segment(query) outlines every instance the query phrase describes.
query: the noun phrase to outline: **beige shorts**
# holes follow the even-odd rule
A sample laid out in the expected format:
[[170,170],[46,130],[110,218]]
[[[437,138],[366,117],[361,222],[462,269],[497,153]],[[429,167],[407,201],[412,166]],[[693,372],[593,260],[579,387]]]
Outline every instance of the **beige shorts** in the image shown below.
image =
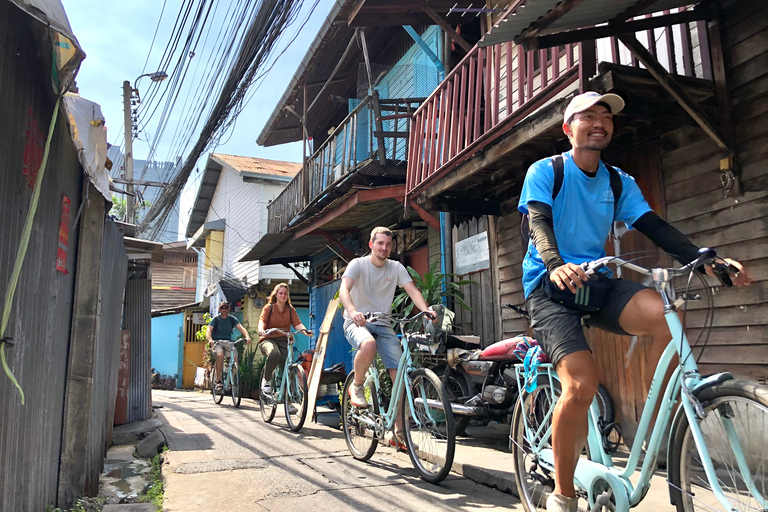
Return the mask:
[[226,359],[230,357],[230,353],[234,350],[234,355],[235,361],[237,358],[237,350],[234,346],[234,342],[230,341],[222,340],[214,340],[211,344],[213,353],[218,357],[218,353],[223,353],[224,358]]

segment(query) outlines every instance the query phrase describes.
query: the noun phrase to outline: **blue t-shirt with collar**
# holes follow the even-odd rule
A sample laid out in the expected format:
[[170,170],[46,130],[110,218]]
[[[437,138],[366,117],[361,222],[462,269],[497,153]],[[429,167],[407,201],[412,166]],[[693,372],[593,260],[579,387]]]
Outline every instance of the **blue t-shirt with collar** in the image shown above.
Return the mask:
[[[520,212],[528,214],[527,204],[532,201],[544,203],[552,207],[554,232],[560,254],[564,262],[580,264],[605,256],[604,247],[614,219],[614,199],[610,184],[609,172],[601,160],[595,177],[589,177],[575,164],[570,151],[563,154],[564,170],[562,187],[553,204],[554,169],[552,159],[547,158],[534,163],[527,171],[518,206]],[[615,219],[630,226],[651,209],[645,200],[633,177],[616,168],[622,180],[622,191]],[[531,239],[523,263],[523,276],[524,294],[526,298],[538,286],[547,269]]]

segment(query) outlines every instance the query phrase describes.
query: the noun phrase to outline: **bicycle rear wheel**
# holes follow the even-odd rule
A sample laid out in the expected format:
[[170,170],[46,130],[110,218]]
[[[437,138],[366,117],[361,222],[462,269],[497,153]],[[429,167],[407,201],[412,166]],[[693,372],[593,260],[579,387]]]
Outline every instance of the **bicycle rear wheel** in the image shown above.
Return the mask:
[[278,388],[276,385],[274,377],[271,383],[271,392],[266,393],[262,390],[259,395],[259,405],[262,417],[265,422],[270,423],[274,418],[277,407],[277,402],[275,398],[278,393]]
[[347,445],[349,450],[355,459],[366,462],[374,453],[378,444],[375,431],[372,424],[376,418],[380,418],[378,401],[376,397],[376,390],[372,383],[367,390],[367,394],[369,406],[367,410],[359,409],[351,405],[349,390],[354,380],[354,369],[348,375],[343,388],[342,397],[342,425]]
[[284,398],[285,415],[289,428],[295,432],[299,431],[302,427],[306,418],[308,406],[307,397],[308,393],[307,378],[302,366],[295,364],[290,367],[288,375],[287,388]]
[[[768,499],[768,388],[749,381],[731,380],[704,389],[696,395],[707,414],[705,419],[698,422],[714,466],[715,472],[723,492],[736,511],[765,510]],[[725,510],[716,497],[706,476],[696,444],[693,438],[687,417],[683,415],[671,437],[672,446],[669,456],[669,470],[670,490],[672,501],[680,512],[689,512],[697,510]],[[734,445],[740,447],[741,456],[737,457]]]
[[237,408],[240,406],[241,402],[242,391],[241,382],[239,371],[239,364],[234,362],[231,372],[232,376],[231,389],[231,393],[234,407]]
[[[549,471],[539,464],[537,453],[532,447],[537,446],[543,441],[542,448],[551,448],[551,438],[546,433],[550,426],[556,398],[561,394],[559,382],[553,379],[551,384],[548,375],[538,375],[536,389],[529,394],[523,390],[514,411],[510,433],[510,447],[513,452],[513,463],[516,483],[520,500],[526,512],[546,511],[546,499],[555,488],[555,478],[554,471]],[[589,508],[586,501],[579,500],[579,509]],[[530,428],[530,438],[526,437],[525,426],[526,420]],[[586,458],[591,458],[589,447],[585,446]]]
[[441,381],[430,369],[415,369],[409,377],[414,406],[412,411],[406,397],[402,404],[402,415],[404,419],[405,435],[407,450],[413,464],[422,479],[431,483],[440,483],[448,474],[452,466],[455,448],[455,424],[448,395]]
[[219,379],[215,369],[216,368],[212,368],[211,373],[211,391],[213,399],[216,404],[220,404],[223,398],[224,394],[224,390],[223,388],[219,391],[216,390],[216,384]]

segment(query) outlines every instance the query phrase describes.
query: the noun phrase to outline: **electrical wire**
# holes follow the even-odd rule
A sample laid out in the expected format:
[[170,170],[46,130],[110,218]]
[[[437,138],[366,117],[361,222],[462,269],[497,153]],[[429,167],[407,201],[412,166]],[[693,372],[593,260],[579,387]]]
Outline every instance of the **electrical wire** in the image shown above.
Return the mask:
[[232,123],[238,112],[248,90],[258,72],[268,60],[281,34],[295,17],[301,6],[303,0],[263,0],[249,23],[243,42],[219,97],[191,152],[169,187],[163,193],[156,204],[150,210],[146,218],[139,226],[138,232],[145,231],[157,219],[167,216],[173,203],[186,182],[195,164],[204,151],[222,134],[222,128]]

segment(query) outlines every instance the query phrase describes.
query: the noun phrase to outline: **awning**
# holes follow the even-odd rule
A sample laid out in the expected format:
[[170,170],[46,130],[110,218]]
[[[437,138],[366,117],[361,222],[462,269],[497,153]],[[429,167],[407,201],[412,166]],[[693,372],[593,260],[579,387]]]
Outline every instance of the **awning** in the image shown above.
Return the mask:
[[311,235],[295,238],[295,232],[287,232],[285,233],[272,233],[264,235],[257,243],[240,261],[259,261],[261,265],[291,263],[310,260],[311,256],[326,248],[329,243],[322,235]]
[[204,293],[204,297],[210,297],[219,292],[228,301],[233,303],[239,301],[247,293],[247,289],[239,283],[233,280],[221,280],[208,286]]
[[630,12],[632,17],[678,8],[698,3],[684,0],[658,0],[649,4],[647,0],[518,0],[509,10],[505,18],[494,26],[491,30],[478,44],[483,47],[505,42],[514,41],[519,44],[524,32],[530,29],[528,33],[532,37],[568,31],[602,24],[614,21],[622,22],[627,18],[626,14]]
[[210,233],[213,231],[224,231],[226,226],[226,219],[217,219],[203,224],[188,241],[186,245],[187,250],[193,247],[205,247],[205,241]]
[[240,261],[260,261],[261,265],[288,263],[308,260],[319,251],[330,248],[349,260],[353,257],[346,247],[342,248],[331,233],[358,232],[371,224],[388,225],[398,221],[402,218],[405,189],[404,185],[391,186],[366,189],[353,189],[343,196],[337,199],[289,232],[265,234],[259,241]]

